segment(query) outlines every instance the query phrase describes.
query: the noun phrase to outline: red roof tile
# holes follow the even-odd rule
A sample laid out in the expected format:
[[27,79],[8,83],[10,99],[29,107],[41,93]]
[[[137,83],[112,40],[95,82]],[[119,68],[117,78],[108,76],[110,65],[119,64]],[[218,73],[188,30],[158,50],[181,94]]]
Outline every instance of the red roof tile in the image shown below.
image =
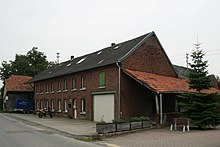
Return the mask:
[[[145,72],[137,71],[126,69],[124,69],[124,72],[138,81],[142,83],[147,87],[152,90],[155,91],[162,93],[170,93],[189,92],[195,92],[195,90],[193,89],[189,89],[189,85],[187,81],[186,80],[170,77],[154,74]],[[206,93],[219,92],[220,94],[220,90],[219,90],[215,88],[210,88],[212,89],[202,91],[202,92]]]
[[26,84],[25,82],[26,82],[32,78],[33,77],[27,76],[21,76],[17,75],[13,75],[9,77],[5,82],[6,90],[9,91],[33,91],[33,89],[30,84]]

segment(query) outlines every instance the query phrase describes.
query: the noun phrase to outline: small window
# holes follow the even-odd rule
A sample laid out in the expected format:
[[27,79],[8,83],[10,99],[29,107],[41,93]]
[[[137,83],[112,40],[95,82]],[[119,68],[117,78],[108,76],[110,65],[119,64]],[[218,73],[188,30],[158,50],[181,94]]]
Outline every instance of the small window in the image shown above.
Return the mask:
[[61,89],[61,83],[62,82],[58,81],[58,90],[60,93]]
[[68,81],[64,80],[64,91],[67,91],[67,82]]
[[61,112],[61,100],[59,98],[58,103],[58,112]]
[[81,77],[81,89],[79,90],[85,90],[86,89],[85,84],[85,78],[83,77]]
[[36,110],[39,109],[38,104],[38,100],[36,100],[35,106]]
[[39,85],[38,86],[37,84],[35,89],[37,95],[39,92]]
[[72,82],[72,90],[76,90],[76,81],[73,77]]
[[43,109],[43,100],[40,100],[40,109]]
[[54,91],[54,84],[55,83],[51,82],[51,93],[55,92]]
[[41,84],[40,87],[40,93],[43,94],[43,89]]
[[82,102],[81,106],[82,112],[86,112],[86,99],[84,98],[82,98]]
[[54,100],[52,98],[51,103],[51,111],[54,111]]
[[105,72],[101,72],[100,74],[99,72],[99,88],[104,88],[106,85],[106,79]]
[[49,109],[49,102],[50,101],[46,100],[46,107],[44,108]]
[[46,87],[46,93],[50,92],[49,91],[49,87],[47,82]]
[[64,112],[67,112],[67,100],[65,98],[64,103]]

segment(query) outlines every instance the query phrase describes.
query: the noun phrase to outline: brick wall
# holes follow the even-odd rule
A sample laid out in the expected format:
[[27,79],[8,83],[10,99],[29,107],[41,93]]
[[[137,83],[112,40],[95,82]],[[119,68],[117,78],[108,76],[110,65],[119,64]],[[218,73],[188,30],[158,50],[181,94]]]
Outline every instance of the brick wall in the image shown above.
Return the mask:
[[165,52],[164,52],[156,38],[157,37],[151,36],[148,40],[137,49],[129,56],[122,62],[122,67],[125,68],[142,71],[152,73],[163,75],[167,76],[176,77],[176,76],[175,72],[170,63],[168,57],[167,57]]
[[[51,79],[42,81],[35,83],[35,88],[40,86],[41,84],[43,91],[43,93],[39,92],[37,95],[35,91],[35,97],[38,102],[38,106],[35,107],[39,108],[40,104],[40,100],[49,100],[49,105],[51,105],[51,101],[53,98],[54,102],[54,112],[58,115],[66,116],[69,115],[73,115],[72,109],[69,109],[68,113],[63,112],[64,108],[64,99],[66,99],[68,103],[73,105],[73,100],[77,100],[77,118],[80,119],[84,119],[93,120],[93,101],[92,92],[105,91],[116,91],[115,96],[115,116],[117,116],[118,84],[118,67],[115,65],[111,65],[107,66],[88,70],[63,76],[58,77]],[[99,80],[99,73],[101,72],[105,72],[106,74],[106,87],[104,88],[98,88]],[[86,114],[84,115],[80,115],[81,109],[81,101],[82,97],[86,99]],[[83,77],[85,81],[85,85],[86,89],[84,90],[80,90],[81,86],[81,77]],[[73,77],[76,81],[76,90],[72,92],[72,79]],[[61,101],[61,112],[57,112],[58,108],[58,99],[62,100]],[[50,93],[50,87],[52,81],[54,84],[54,93]],[[58,89],[58,81],[61,81],[61,87],[62,91],[57,93]],[[64,91],[63,88],[64,84],[64,80],[67,80],[67,91]],[[49,93],[46,93],[46,86],[47,82],[49,86]],[[71,98],[72,102],[69,102]]]
[[122,72],[121,85],[121,104],[122,118],[125,119],[129,119],[130,117],[141,116],[145,116],[150,114],[155,113],[156,109],[155,104],[154,93],[127,75],[123,73]]

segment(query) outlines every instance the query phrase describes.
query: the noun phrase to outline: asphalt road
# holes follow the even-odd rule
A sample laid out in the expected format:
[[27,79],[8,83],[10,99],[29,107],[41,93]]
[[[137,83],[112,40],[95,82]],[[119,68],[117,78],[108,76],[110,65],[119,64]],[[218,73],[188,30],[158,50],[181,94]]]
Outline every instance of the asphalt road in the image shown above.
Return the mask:
[[57,134],[50,130],[45,129],[27,125],[20,121],[16,120],[6,117],[1,114],[0,115],[0,147],[96,147],[100,145],[93,143],[80,141]]

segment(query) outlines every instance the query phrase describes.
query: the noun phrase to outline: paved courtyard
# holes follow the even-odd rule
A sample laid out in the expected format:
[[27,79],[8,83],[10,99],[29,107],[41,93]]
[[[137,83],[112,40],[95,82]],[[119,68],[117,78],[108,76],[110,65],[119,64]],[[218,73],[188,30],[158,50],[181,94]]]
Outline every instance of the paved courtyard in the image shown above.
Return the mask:
[[208,130],[202,130],[204,131],[198,130],[192,130],[189,132],[185,132],[185,133],[179,130],[177,131],[170,131],[169,128],[165,128],[167,129],[156,129],[139,132],[110,138],[108,138],[100,142],[102,144],[109,146],[116,147],[120,146],[125,147],[220,147],[220,128]]

